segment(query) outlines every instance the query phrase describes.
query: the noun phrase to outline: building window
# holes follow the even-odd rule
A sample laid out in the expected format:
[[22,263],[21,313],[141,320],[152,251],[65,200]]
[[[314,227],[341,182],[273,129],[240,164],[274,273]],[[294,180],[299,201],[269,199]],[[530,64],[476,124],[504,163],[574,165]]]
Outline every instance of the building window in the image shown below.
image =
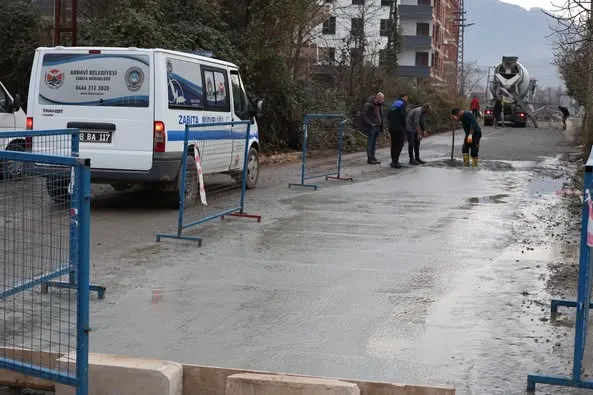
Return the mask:
[[363,19],[361,18],[352,18],[351,21],[351,35],[360,37],[364,36],[364,28]]
[[415,66],[428,66],[429,64],[429,53],[427,52],[416,52],[415,57]]
[[418,0],[418,5],[421,6],[419,5],[426,6],[431,6],[432,4],[431,5],[431,0]]
[[351,64],[360,64],[363,62],[364,58],[363,53],[361,48],[351,48],[350,51],[350,58]]
[[336,49],[332,47],[328,48],[327,49],[327,58],[330,63],[334,63],[336,60]]
[[380,22],[380,36],[389,36],[391,31],[390,27],[390,19],[381,19]]
[[330,17],[325,21],[324,21],[322,29],[322,33],[326,35],[335,35],[336,33],[336,17]]
[[429,36],[430,34],[430,24],[428,23],[417,23],[416,26],[416,35],[419,36]]
[[364,0],[352,0],[352,5],[364,5]]
[[381,6],[385,6],[387,7],[391,6],[391,4],[396,0],[381,0]]

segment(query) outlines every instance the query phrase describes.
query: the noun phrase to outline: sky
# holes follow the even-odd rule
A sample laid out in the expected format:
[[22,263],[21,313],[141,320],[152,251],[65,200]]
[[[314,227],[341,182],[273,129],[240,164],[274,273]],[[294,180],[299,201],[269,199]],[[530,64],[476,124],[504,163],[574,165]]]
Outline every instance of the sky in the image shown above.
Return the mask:
[[553,0],[501,0],[504,2],[518,5],[528,9],[535,7],[542,8],[550,10],[553,10],[553,3],[559,4],[563,1]]

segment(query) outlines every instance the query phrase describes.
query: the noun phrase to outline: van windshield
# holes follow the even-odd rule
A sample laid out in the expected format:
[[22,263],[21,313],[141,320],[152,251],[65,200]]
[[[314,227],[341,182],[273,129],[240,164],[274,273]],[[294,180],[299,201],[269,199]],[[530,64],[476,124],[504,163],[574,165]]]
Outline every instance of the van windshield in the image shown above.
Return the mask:
[[150,63],[148,55],[122,54],[80,54],[48,53],[42,56],[39,86],[39,104],[44,105],[54,105],[120,107],[148,107],[150,102]]

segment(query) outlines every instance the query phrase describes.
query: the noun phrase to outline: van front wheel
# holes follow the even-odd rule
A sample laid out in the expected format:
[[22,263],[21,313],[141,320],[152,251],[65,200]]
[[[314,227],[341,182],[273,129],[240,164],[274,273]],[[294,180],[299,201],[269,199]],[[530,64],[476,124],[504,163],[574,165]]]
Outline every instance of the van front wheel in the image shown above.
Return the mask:
[[[256,187],[259,176],[260,165],[259,164],[259,154],[257,148],[251,147],[248,153],[247,162],[246,189],[255,189]],[[242,183],[242,172],[239,171],[232,173],[232,176],[239,185],[243,184]]]

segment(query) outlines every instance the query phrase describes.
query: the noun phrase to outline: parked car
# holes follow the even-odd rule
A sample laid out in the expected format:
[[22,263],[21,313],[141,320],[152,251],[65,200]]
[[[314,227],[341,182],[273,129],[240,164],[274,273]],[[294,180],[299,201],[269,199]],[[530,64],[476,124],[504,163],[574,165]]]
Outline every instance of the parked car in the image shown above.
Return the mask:
[[[22,105],[20,96],[18,94],[13,97],[0,81],[0,148],[4,150],[19,151],[24,151],[31,148],[31,139],[21,138],[3,138],[2,133],[19,130],[25,130],[26,126],[26,115],[21,106]],[[23,166],[22,162],[8,161],[0,162],[0,173],[3,179],[17,179],[23,174]]]

